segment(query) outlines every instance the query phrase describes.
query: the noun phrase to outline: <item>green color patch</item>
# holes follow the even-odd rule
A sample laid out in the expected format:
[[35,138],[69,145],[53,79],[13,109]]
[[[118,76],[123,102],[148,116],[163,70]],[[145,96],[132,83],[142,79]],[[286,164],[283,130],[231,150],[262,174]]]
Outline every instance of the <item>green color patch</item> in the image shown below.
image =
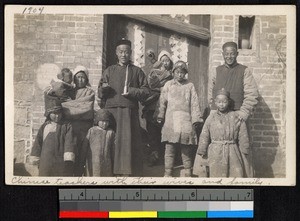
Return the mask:
[[206,218],[207,216],[205,211],[162,211],[160,212],[159,210],[158,214],[158,218]]

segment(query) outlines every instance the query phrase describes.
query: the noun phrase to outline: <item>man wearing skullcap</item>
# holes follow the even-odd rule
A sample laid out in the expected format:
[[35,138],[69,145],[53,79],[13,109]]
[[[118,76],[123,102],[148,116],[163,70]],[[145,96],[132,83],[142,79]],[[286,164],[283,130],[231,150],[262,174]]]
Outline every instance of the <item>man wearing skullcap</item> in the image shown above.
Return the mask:
[[[237,45],[235,42],[226,42],[222,47],[223,51],[222,53],[225,63],[221,65],[216,68],[216,74],[213,74],[211,85],[209,86],[210,90],[210,96],[211,98],[216,96],[218,90],[223,88],[230,93],[230,104],[229,108],[237,113],[240,119],[241,120],[246,122],[249,117],[253,112],[255,106],[258,102],[258,92],[256,84],[250,69],[248,67],[238,63],[237,58],[238,54]],[[250,163],[250,167],[245,169],[248,171],[248,177],[253,177],[253,169]],[[215,104],[212,104],[212,110],[215,110],[216,108]],[[251,162],[251,150],[248,156],[250,162]]]
[[248,177],[246,169],[248,166],[248,161],[244,159],[249,153],[249,141],[248,134],[245,122],[239,119],[238,113],[229,109],[229,103],[230,93],[223,88],[217,91],[216,90],[215,104],[217,107],[217,111],[210,114],[205,123],[199,139],[197,154],[194,163],[194,169],[193,173],[196,175],[200,175],[202,171],[201,167],[206,166],[200,164],[204,162],[201,158],[208,159],[207,161],[209,168],[209,177]]
[[143,148],[141,142],[140,128],[138,106],[138,102],[143,100],[148,96],[149,92],[147,80],[143,71],[138,67],[132,64],[130,60],[132,51],[131,48],[131,41],[122,38],[116,45],[116,53],[118,60],[117,64],[108,67],[102,74],[98,87],[99,106],[110,111],[112,114],[116,123],[116,144],[115,148],[113,173],[116,175],[125,176],[141,176],[143,163],[142,158],[142,154]]

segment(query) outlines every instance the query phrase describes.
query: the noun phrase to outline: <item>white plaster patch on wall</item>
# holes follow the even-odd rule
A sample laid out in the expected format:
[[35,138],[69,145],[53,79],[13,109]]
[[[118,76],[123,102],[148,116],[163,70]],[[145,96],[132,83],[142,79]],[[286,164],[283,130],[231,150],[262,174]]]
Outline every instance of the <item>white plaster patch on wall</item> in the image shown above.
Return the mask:
[[[170,49],[172,53],[172,59],[174,63],[178,61],[178,60],[182,60],[186,62],[187,62],[188,54],[188,45],[187,38],[179,35],[173,34],[175,35],[171,35],[169,41]],[[175,18],[180,21],[185,23],[189,23],[190,18],[189,15],[179,14],[171,14],[170,16],[173,18]]]
[[140,24],[136,24],[131,22],[127,25],[128,33],[128,37],[132,42],[132,60],[135,66],[141,67],[145,66],[145,26]]
[[96,57],[96,64],[98,65],[102,65],[102,55],[101,57],[100,55]]
[[173,18],[175,18],[183,22],[188,23],[189,23],[189,21],[190,19],[188,14],[171,14],[170,16]]
[[52,79],[56,79],[57,74],[60,72],[60,68],[55,64],[51,63],[47,63],[40,65],[35,71],[36,77],[36,81],[37,85],[40,90],[44,90],[50,83]]
[[187,62],[188,52],[188,45],[186,37],[184,37],[177,35],[172,35],[169,40],[170,49],[172,53],[172,59],[175,64],[178,60],[181,60]]

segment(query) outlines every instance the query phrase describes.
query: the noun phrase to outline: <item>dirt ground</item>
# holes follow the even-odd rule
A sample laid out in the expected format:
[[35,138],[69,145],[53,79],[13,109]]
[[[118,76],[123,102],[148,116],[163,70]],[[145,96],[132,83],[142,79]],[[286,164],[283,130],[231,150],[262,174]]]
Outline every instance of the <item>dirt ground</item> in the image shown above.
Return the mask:
[[[146,177],[163,177],[164,173],[164,168],[163,159],[161,159],[160,163],[156,165],[150,166],[148,162],[149,155],[151,151],[151,150],[148,149],[147,145],[144,145],[144,146],[143,169],[145,178]],[[27,164],[21,163],[15,163],[14,166],[14,175],[17,176],[38,176],[38,167],[34,165]],[[182,165],[180,165],[181,161],[177,159],[177,164],[174,169],[174,177],[179,177],[180,175],[181,170],[183,169]]]

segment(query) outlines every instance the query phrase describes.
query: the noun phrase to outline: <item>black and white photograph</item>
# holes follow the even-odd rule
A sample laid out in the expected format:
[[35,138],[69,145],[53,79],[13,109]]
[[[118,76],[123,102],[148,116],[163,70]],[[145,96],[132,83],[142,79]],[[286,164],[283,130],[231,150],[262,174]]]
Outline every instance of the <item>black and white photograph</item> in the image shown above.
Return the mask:
[[7,185],[184,185],[293,186],[296,181],[296,63],[296,11],[294,6],[88,6],[31,6],[11,5],[5,7],[5,178]]

